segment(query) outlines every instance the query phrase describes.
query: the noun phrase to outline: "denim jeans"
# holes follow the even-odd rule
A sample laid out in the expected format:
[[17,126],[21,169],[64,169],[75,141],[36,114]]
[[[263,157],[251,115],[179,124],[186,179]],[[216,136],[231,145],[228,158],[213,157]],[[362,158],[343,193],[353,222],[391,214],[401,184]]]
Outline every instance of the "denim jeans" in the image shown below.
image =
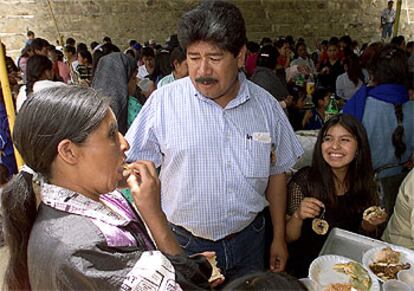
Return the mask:
[[382,32],[382,37],[383,39],[390,38],[392,35],[393,23],[385,23],[384,25],[383,23]]
[[207,251],[215,251],[217,258],[217,264],[228,283],[234,279],[249,273],[262,271],[264,270],[265,232],[265,218],[261,212],[253,222],[240,232],[217,241],[212,241],[194,236],[182,227],[171,224],[171,229],[174,232],[178,242],[187,254],[190,255]]

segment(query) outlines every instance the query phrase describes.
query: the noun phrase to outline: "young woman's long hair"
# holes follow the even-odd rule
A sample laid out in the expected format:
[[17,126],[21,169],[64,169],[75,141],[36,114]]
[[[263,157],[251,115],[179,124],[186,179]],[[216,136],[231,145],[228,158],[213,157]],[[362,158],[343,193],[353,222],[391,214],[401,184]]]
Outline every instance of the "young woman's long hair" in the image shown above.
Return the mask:
[[337,198],[335,184],[336,177],[328,163],[324,159],[322,153],[322,146],[323,140],[329,129],[336,125],[340,125],[352,134],[357,142],[357,151],[354,160],[350,163],[349,168],[344,181],[348,194],[352,197],[351,204],[346,206],[352,211],[360,211],[370,206],[375,205],[378,201],[378,197],[376,193],[376,186],[374,180],[374,172],[372,166],[369,144],[366,132],[362,124],[352,116],[340,114],[329,119],[320,130],[314,150],[312,164],[309,177],[309,193],[312,193],[314,197],[323,201],[330,207],[335,208],[337,205]]
[[[372,71],[373,79],[376,85],[385,84],[399,84],[408,87],[410,86],[409,81],[408,56],[406,52],[397,46],[390,44],[383,47],[376,56],[373,62]],[[401,160],[401,158],[407,147],[404,141],[404,129],[403,124],[404,116],[401,104],[395,104],[394,109],[398,124],[393,133],[392,137],[392,141],[394,148],[394,153],[397,158]]]
[[26,86],[26,96],[29,97],[29,96],[33,91],[33,89],[34,83],[40,80],[44,77],[44,73],[49,70],[50,71],[52,71],[53,67],[53,63],[50,61],[48,57],[41,55],[35,55],[31,57],[30,57],[27,62],[26,73],[26,77],[27,81]]
[[356,87],[357,87],[360,81],[364,81],[362,79],[363,75],[359,59],[357,55],[353,54],[351,54],[345,58],[344,63],[347,67],[347,72],[348,78],[352,81],[355,86]]
[[[51,175],[51,165],[57,155],[57,148],[60,141],[67,139],[80,144],[99,126],[108,112],[109,106],[109,101],[93,89],[71,86],[61,86],[43,90],[36,93],[24,103],[16,119],[13,136],[14,143],[28,166],[37,173],[48,179]],[[37,215],[36,198],[32,185],[32,174],[22,171],[13,177],[2,193],[1,202],[4,219],[5,240],[10,252],[10,256],[6,271],[4,284],[7,290],[30,290],[30,286],[27,261],[27,250],[30,233]]]

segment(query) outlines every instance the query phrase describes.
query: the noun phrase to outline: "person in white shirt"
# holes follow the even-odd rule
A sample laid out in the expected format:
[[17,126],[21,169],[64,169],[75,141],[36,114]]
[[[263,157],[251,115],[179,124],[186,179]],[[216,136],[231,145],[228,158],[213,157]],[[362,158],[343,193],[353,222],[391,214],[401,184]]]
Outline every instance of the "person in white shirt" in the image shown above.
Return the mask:
[[381,16],[381,17],[382,39],[386,39],[391,37],[392,36],[392,32],[393,26],[395,20],[396,12],[393,8],[394,1],[388,1],[388,7],[382,11]]
[[336,81],[336,95],[341,98],[345,100],[349,100],[354,94],[362,85],[364,82],[364,76],[360,65],[359,58],[354,54],[353,54],[345,58],[344,63],[344,67],[345,73],[339,75]]
[[150,47],[144,47],[142,50],[142,55],[141,59],[143,63],[143,65],[139,66],[138,69],[137,78],[140,79],[149,78],[149,76],[153,73],[154,69],[155,61],[155,55],[154,50]]
[[187,76],[188,74],[188,67],[186,57],[186,55],[184,51],[181,47],[176,47],[171,53],[170,59],[170,63],[173,69],[171,73],[160,80],[157,85],[157,89],[172,82],[178,79],[180,79]]
[[27,77],[27,81],[26,85],[22,86],[19,91],[16,102],[16,111],[18,112],[23,104],[30,95],[35,92],[39,91],[46,88],[57,86],[62,86],[66,84],[62,82],[53,81],[54,77],[53,69],[53,65],[49,58],[45,56],[41,55],[34,55],[28,59],[26,73]]
[[[280,105],[270,93],[248,80],[241,70],[245,62],[247,40],[245,22],[239,9],[233,4],[223,1],[203,1],[198,7],[186,13],[182,18],[177,32],[180,44],[186,50],[189,76],[157,89],[146,102],[127,133],[126,138],[132,147],[127,153],[127,160],[150,160],[160,168],[161,192],[161,205],[179,243],[188,255],[199,253],[201,248],[216,251],[218,266],[228,281],[249,273],[263,270],[267,260],[271,271],[283,271],[288,257],[285,234],[286,188],[286,173],[296,162],[303,151]],[[263,211],[268,205],[271,216],[273,233],[270,237],[269,255],[265,257],[265,227],[267,223]]]

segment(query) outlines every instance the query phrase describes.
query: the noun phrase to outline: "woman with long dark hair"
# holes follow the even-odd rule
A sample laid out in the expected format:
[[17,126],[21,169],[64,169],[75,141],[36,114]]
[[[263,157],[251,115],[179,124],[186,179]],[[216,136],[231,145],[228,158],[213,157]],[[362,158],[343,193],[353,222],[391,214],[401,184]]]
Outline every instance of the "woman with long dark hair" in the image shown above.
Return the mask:
[[345,100],[349,100],[354,94],[365,82],[364,78],[360,64],[360,61],[357,55],[352,54],[344,58],[344,65],[345,73],[339,75],[336,81],[336,95],[341,98]]
[[26,85],[21,87],[16,101],[16,110],[18,111],[26,99],[30,97],[32,93],[40,90],[46,88],[65,85],[63,82],[54,81],[53,63],[49,59],[48,57],[41,55],[34,55],[29,58],[27,62],[26,73]]
[[[321,129],[314,149],[312,165],[301,169],[294,175],[288,185],[288,216],[286,228],[286,235],[290,250],[290,260],[287,267],[298,277],[306,277],[309,265],[318,255],[331,229],[337,227],[360,233],[375,235],[378,226],[386,220],[386,215],[378,216],[368,220],[363,220],[363,213],[365,209],[378,204],[378,200],[371,162],[371,156],[366,133],[361,123],[351,116],[343,115],[337,115],[328,120]],[[313,224],[316,217],[327,222],[323,232],[318,232]]]
[[[162,276],[164,279],[151,286],[158,290],[180,289],[195,290],[208,287],[208,278],[212,271],[203,255],[190,259],[184,255],[175,238],[161,209],[160,196],[160,184],[154,165],[147,161],[138,161],[128,165],[127,172],[123,173],[128,144],[118,130],[116,120],[108,99],[93,89],[76,86],[65,86],[41,90],[26,101],[16,119],[13,138],[16,147],[29,167],[35,172],[40,185],[40,193],[35,193],[33,176],[24,170],[16,175],[2,193],[2,208],[4,216],[5,239],[10,252],[10,257],[5,278],[5,288],[13,290],[136,290],[138,284],[144,284]],[[116,188],[125,178],[134,198],[134,206],[128,203]],[[144,221],[152,235],[147,232]]]
[[[362,122],[367,132],[369,144],[371,149],[373,166],[374,169],[378,169],[386,165],[398,164],[409,160],[414,152],[414,101],[409,101],[408,90],[409,77],[408,70],[408,58],[405,51],[394,45],[385,45],[373,58],[369,67],[369,72],[372,78],[370,86],[362,86],[346,104],[343,111],[352,115]],[[403,167],[394,167],[394,168],[382,171],[378,177],[388,177],[400,174],[403,170]]]

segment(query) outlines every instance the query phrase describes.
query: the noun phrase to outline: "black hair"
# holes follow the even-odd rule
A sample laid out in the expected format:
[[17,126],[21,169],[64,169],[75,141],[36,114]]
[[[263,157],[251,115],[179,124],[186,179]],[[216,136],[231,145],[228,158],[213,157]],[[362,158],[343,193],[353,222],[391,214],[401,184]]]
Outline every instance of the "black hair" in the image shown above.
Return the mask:
[[272,40],[268,37],[263,37],[261,41],[260,42],[260,46],[263,46],[269,44],[273,44]]
[[359,82],[362,81],[362,77],[363,75],[358,55],[352,54],[345,57],[344,63],[347,67],[347,74],[349,79],[354,83],[355,87],[358,86]]
[[328,163],[324,160],[322,152],[322,145],[328,130],[334,126],[339,125],[345,128],[355,139],[357,143],[357,151],[353,160],[350,164],[344,182],[349,194],[352,198],[347,206],[349,210],[361,212],[368,207],[373,205],[377,205],[378,201],[374,179],[374,173],[368,139],[366,131],[362,123],[350,115],[340,114],[331,118],[324,124],[319,133],[314,149],[311,168],[309,178],[308,191],[316,198],[324,202],[330,208],[335,208],[337,205],[337,193],[335,187],[335,181],[336,177]]
[[[257,43],[253,41],[248,41],[246,46],[249,51],[253,53],[255,53],[259,51],[260,49],[260,45]],[[271,41],[270,42],[271,44]]]
[[290,43],[284,38],[280,38],[275,42],[274,46],[275,44],[275,47],[279,49],[283,47],[283,45],[287,43],[288,44]]
[[335,36],[332,36],[329,40],[329,45],[333,45],[338,46],[339,42],[339,38]]
[[135,40],[130,40],[128,43],[131,48],[135,43],[136,45],[137,41]]
[[40,38],[37,38],[33,39],[30,45],[30,46],[32,53],[36,53],[36,51],[40,51],[45,47],[49,47],[50,45],[48,41],[44,39]]
[[33,91],[33,86],[35,82],[40,81],[45,71],[53,69],[53,65],[51,61],[50,61],[48,57],[41,55],[34,55],[29,58],[27,62],[26,73],[26,96],[29,97]]
[[76,48],[74,46],[70,45],[66,45],[64,48],[64,51],[67,52],[71,53],[72,55],[76,55]]
[[182,62],[186,60],[186,55],[184,51],[181,47],[177,47],[171,52],[170,56],[170,60],[171,68],[174,69],[174,62],[176,61],[181,64]]
[[26,37],[33,36],[34,36],[34,32],[29,30],[29,32],[28,30],[26,35],[28,36]]
[[141,58],[145,56],[146,57],[151,57],[155,58],[155,56],[154,49],[148,46],[143,48],[142,49],[141,54]]
[[319,102],[317,101],[321,100],[325,100],[323,99],[331,93],[331,91],[330,90],[324,87],[317,87],[314,92],[312,96],[312,101],[316,108],[318,108]]
[[78,56],[79,54],[82,58],[87,59],[89,65],[92,65],[92,57],[91,53],[87,50],[81,50],[79,51],[78,52]]
[[125,54],[129,55],[130,56],[135,59],[136,57],[135,50],[133,49],[129,49],[127,50],[126,50]]
[[112,43],[112,41],[110,37],[106,36],[103,38],[103,42],[106,43]]
[[[109,100],[92,89],[79,86],[59,86],[39,91],[24,103],[16,118],[13,135],[13,142],[27,165],[36,172],[42,175],[48,180],[51,176],[51,166],[56,158],[58,145],[62,140],[67,139],[79,144],[83,143],[93,131],[97,129],[107,115],[109,108]],[[30,233],[37,215],[36,197],[32,187],[32,175],[22,170],[9,183],[4,189],[1,198],[2,209],[4,214],[4,222],[5,238],[10,254],[4,282],[8,290],[30,290],[27,260],[27,250]]]
[[256,63],[257,66],[265,67],[270,69],[273,70],[276,68],[277,58],[279,55],[278,51],[273,45],[269,44],[264,46],[259,50],[259,52]]
[[83,51],[81,50],[85,50],[87,51],[88,49],[86,44],[84,43],[78,43],[76,50],[78,52]]
[[397,84],[408,85],[408,57],[405,51],[397,46],[396,45],[388,44],[383,47],[374,57],[372,61],[371,72],[374,81],[377,85],[382,84]]
[[282,291],[289,290],[293,290],[304,291],[308,289],[296,278],[286,273],[275,273],[268,271],[266,272],[254,273],[245,275],[230,282],[224,289],[229,291],[234,290],[244,291],[245,290],[259,290],[263,291],[278,290]]
[[90,43],[90,46],[91,50],[94,50],[96,46],[97,47],[99,44],[99,43],[95,41],[94,41]]
[[75,46],[76,42],[76,40],[74,38],[70,37],[66,39],[65,44],[66,45]]
[[181,45],[185,50],[192,44],[198,41],[204,41],[213,43],[222,49],[231,52],[236,58],[247,41],[245,22],[239,9],[232,3],[221,1],[204,1],[201,5],[185,14],[182,18],[178,28],[178,38]]

